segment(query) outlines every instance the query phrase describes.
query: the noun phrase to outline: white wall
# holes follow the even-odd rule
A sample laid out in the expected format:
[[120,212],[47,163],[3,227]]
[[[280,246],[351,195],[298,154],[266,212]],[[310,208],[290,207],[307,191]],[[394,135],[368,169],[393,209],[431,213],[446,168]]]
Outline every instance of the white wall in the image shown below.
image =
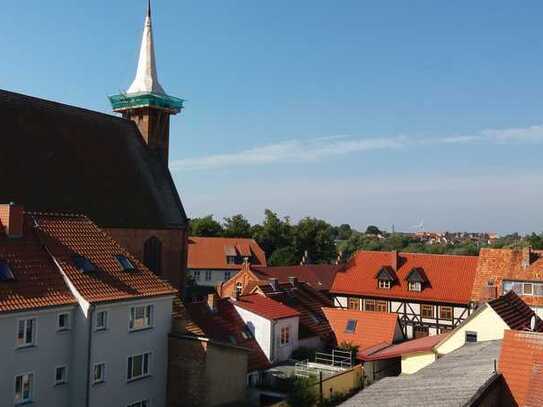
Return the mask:
[[[72,405],[69,399],[69,387],[71,379],[77,372],[72,362],[70,349],[74,330],[59,332],[57,328],[57,317],[59,313],[67,312],[73,317],[74,306],[68,306],[21,313],[0,314],[0,406],[14,406],[15,386],[15,377],[20,374],[34,373],[34,405],[43,406],[68,407]],[[16,344],[18,319],[35,318],[36,322],[36,339],[34,347],[18,349]],[[55,386],[55,371],[57,366],[68,366],[68,384]]]
[[[275,353],[273,359],[274,362],[278,362],[288,360],[291,354],[294,350],[298,348],[298,339],[299,317],[297,316],[290,318],[286,318],[275,321],[274,329],[275,343]],[[280,345],[281,330],[284,326],[289,328],[289,344]]]
[[336,296],[335,298],[334,296],[334,305],[337,307],[343,308],[347,308],[348,304],[347,297]]
[[[240,271],[239,269],[229,270],[205,270],[203,269],[199,270],[189,269],[188,271],[194,279],[195,277],[195,271],[199,271],[200,275],[199,281],[195,279],[196,284],[200,286],[206,286],[215,287],[222,282],[227,281],[225,278],[225,272],[230,272],[230,278],[234,277]],[[206,271],[211,271],[211,280],[206,280]]]
[[272,359],[272,321],[271,321],[235,305],[236,310],[242,319],[252,332],[256,340],[267,358],[271,361]]

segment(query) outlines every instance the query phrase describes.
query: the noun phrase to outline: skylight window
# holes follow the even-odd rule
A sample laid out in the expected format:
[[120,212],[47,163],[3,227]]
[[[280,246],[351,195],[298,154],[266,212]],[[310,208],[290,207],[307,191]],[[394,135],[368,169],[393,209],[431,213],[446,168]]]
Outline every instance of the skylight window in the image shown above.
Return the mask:
[[12,271],[7,262],[3,261],[0,261],[0,281],[14,281],[15,279],[14,275]]
[[77,255],[73,256],[73,260],[77,268],[84,273],[93,272],[97,271],[97,269],[95,265],[87,258],[83,256]]
[[122,255],[118,255],[117,254],[116,259],[124,271],[134,271],[135,269],[135,267],[130,260],[126,257]]
[[346,327],[346,332],[349,333],[354,333],[356,329],[357,324],[357,320],[348,320]]

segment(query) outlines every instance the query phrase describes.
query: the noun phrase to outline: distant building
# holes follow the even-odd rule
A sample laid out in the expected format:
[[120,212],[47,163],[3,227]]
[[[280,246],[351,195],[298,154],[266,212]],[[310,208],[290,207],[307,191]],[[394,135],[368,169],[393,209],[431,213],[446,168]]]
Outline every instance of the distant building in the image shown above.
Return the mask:
[[243,238],[201,237],[190,237],[188,244],[188,274],[196,285],[214,287],[224,282],[229,280],[239,272],[245,262],[257,266],[267,266],[265,254],[255,240]]
[[524,300],[539,316],[543,318],[543,252],[526,249],[482,249],[480,253],[476,276],[473,286],[471,298],[474,303],[484,302],[495,298],[512,290]]
[[140,261],[84,216],[40,213],[24,213],[22,207],[3,204],[0,208],[0,321],[0,357],[3,361],[0,377],[0,406],[30,403],[47,406],[65,406],[148,405],[152,402],[164,406],[166,387],[167,342],[171,324],[171,309],[176,290],[151,272]]
[[471,294],[477,268],[477,256],[461,256],[390,252],[359,251],[336,275],[331,291],[337,307],[358,310],[397,313],[405,338],[420,337],[448,332],[463,322],[472,313]]

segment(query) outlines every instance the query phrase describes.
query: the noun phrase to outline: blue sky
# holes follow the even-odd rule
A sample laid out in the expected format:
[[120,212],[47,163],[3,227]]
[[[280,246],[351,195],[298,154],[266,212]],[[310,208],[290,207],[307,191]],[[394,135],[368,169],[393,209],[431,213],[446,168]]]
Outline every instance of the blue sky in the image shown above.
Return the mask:
[[[170,166],[189,216],[243,214],[257,222],[267,207],[296,219],[309,215],[362,228],[371,223],[407,231],[422,220],[429,230],[512,231],[543,231],[543,172],[543,24],[543,1],[365,1],[277,0],[273,2],[242,0],[219,1],[155,0],[153,14],[160,82],[170,94],[188,99],[185,112],[173,119]],[[107,95],[126,89],[134,77],[145,9],[145,0],[39,1],[2,3],[0,87],[110,113]]]

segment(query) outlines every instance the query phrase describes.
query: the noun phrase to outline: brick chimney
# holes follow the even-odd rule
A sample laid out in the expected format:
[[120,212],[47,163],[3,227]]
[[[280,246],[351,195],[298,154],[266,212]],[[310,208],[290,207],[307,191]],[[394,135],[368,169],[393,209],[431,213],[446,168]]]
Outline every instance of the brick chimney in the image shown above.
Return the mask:
[[24,211],[24,207],[13,203],[8,204],[4,204],[0,205],[0,225],[8,237],[13,238],[19,238],[23,236]]
[[271,287],[276,291],[278,290],[278,286],[279,282],[277,278],[271,278],[269,279]]
[[397,250],[393,250],[391,253],[391,266],[394,271],[398,271],[400,264],[399,252]]
[[529,267],[531,263],[532,252],[531,247],[527,247],[522,249],[522,267],[525,269]]

